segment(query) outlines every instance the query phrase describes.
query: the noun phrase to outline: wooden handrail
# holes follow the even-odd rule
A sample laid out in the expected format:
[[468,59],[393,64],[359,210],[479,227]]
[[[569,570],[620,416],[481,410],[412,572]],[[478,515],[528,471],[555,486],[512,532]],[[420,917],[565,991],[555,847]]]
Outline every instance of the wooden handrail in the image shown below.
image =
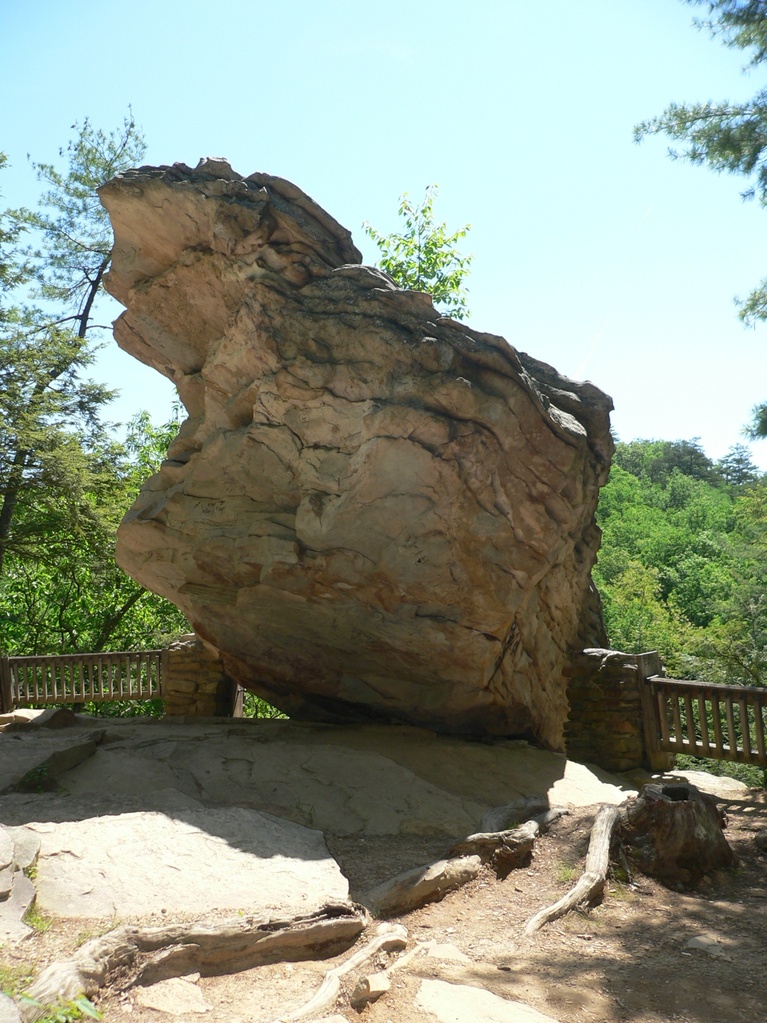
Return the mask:
[[645,714],[645,736],[649,759],[664,753],[686,753],[696,756],[745,763],[767,767],[767,722],[764,717],[767,706],[767,688],[703,682],[699,680],[681,680],[652,675],[643,678],[643,706],[647,708]]
[[726,683],[711,683],[698,680],[681,680],[663,676],[653,675],[645,680],[658,686],[662,686],[668,683],[675,689],[689,689],[720,693],[729,693],[736,697],[760,694],[767,704],[767,688],[751,686],[734,685]]
[[146,701],[162,696],[167,660],[165,650],[145,650],[51,655],[36,655],[0,658],[0,687],[6,677],[6,696],[0,691],[1,704],[7,703],[8,710],[18,706],[132,700]]

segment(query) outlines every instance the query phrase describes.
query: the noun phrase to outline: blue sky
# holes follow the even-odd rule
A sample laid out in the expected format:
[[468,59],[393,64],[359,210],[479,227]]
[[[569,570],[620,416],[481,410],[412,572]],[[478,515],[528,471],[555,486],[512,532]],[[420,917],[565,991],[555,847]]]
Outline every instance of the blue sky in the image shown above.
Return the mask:
[[[0,0],[0,146],[13,164],[0,178],[5,205],[33,205],[39,188],[26,157],[52,162],[84,116],[102,128],[118,127],[130,104],[147,137],[147,163],[197,162],[202,155],[225,156],[241,174],[261,170],[292,179],[350,230],[369,263],[377,254],[360,227],[367,220],[383,231],[397,229],[397,198],[405,190],[418,199],[430,182],[440,185],[435,213],[451,227],[473,225],[464,247],[475,255],[469,284],[470,326],[495,333],[573,378],[590,379],[614,398],[613,425],[621,439],[698,437],[713,458],[738,441],[752,405],[767,398],[767,325],[746,331],[737,319],[733,297],[745,294],[767,274],[766,212],[739,197],[745,181],[668,160],[663,140],[633,144],[632,125],[663,110],[670,101],[747,98],[761,86],[760,72],[742,75],[743,56],[690,26],[696,10],[678,0],[549,0],[545,4],[519,0],[394,0],[384,5],[361,0],[297,0],[280,5],[260,0],[131,0],[130,4],[76,0]],[[95,373],[123,392],[112,413],[117,420],[147,406],[157,421],[167,417],[172,393],[160,378],[118,351],[111,340]],[[767,470],[767,441],[751,446],[756,461]]]

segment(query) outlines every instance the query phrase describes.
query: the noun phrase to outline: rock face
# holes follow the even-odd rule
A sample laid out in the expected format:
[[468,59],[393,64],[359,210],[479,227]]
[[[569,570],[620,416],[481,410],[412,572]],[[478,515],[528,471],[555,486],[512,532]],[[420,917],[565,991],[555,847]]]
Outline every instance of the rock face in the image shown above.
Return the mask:
[[220,652],[232,677],[295,717],[326,719],[395,718],[444,731],[529,736],[560,749],[567,709],[565,676],[573,649],[604,644],[598,598],[589,577],[600,538],[593,514],[610,462],[609,398],[589,383],[574,383],[500,339],[439,316],[427,295],[399,290],[382,272],[363,265],[348,233],[292,183],[260,173],[243,178],[221,160],[204,160],[193,170],[183,165],[133,170],[106,184],[99,194],[113,221],[115,245],[107,289],[128,308],[114,326],[119,345],[174,381],[189,414],[159,473],[147,482],[119,530],[117,560],[134,578],[178,604],[199,636]]

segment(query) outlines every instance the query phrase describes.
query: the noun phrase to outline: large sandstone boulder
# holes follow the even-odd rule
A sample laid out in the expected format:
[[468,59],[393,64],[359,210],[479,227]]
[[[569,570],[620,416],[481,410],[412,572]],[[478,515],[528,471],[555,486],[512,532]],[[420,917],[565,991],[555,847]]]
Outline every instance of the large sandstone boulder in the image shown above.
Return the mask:
[[265,174],[239,176],[222,160],[203,160],[195,170],[180,165],[127,172],[100,189],[116,233],[108,290],[128,308],[114,326],[119,345],[174,381],[189,414],[159,473],[147,482],[119,530],[117,560],[135,579],[179,605],[200,637],[220,652],[232,677],[295,717],[399,719],[445,731],[527,735],[560,749],[567,710],[564,676],[574,647],[605,645],[597,597],[589,576],[600,540],[593,514],[611,457],[610,399],[590,383],[574,383],[493,335],[480,333],[437,314],[428,295],[400,290],[377,269],[363,266],[349,234],[296,186]]

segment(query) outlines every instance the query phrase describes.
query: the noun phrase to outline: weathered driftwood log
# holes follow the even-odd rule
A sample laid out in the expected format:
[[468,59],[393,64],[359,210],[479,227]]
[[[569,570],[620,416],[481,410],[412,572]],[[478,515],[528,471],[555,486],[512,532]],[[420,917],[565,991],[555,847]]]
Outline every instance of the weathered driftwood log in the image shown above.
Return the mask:
[[667,883],[694,886],[708,872],[735,864],[736,858],[723,835],[725,818],[714,797],[697,789],[692,783],[679,781],[672,784],[649,784],[644,786],[636,799],[629,802],[624,809],[620,825],[620,835],[631,861],[644,873]]
[[[314,913],[282,921],[267,921],[245,918],[209,925],[191,923],[149,928],[122,926],[83,945],[72,960],[53,963],[44,970],[27,991],[30,996],[44,1006],[69,1002],[84,993],[90,997],[107,984],[123,989],[139,984],[151,984],[167,978],[197,972],[208,976],[242,971],[265,963],[314,959],[333,956],[351,946],[369,922],[368,913],[360,906],[342,903],[328,905]],[[29,1023],[39,1018],[41,1011],[30,1005],[22,1009],[23,1018]]]
[[390,917],[409,912],[430,902],[441,900],[447,893],[463,886],[478,875],[482,865],[482,859],[476,854],[445,859],[404,872],[374,888],[363,899],[365,905],[375,916]]
[[448,851],[448,857],[475,855],[483,862],[491,862],[499,875],[505,877],[511,870],[526,864],[530,861],[536,837],[541,829],[537,821],[531,820],[514,829],[491,833],[479,833],[471,835],[453,845]]
[[467,836],[453,844],[446,853],[448,857],[472,855],[478,855],[484,862],[491,861],[499,850],[505,848],[509,850],[510,855],[517,854],[521,858],[529,855],[532,850],[534,840],[540,830],[538,823],[532,820],[513,829],[490,833],[481,832]]
[[[364,946],[343,963],[327,972],[318,991],[306,1004],[286,1014],[282,1014],[274,1023],[292,1023],[310,1017],[316,1017],[322,1014],[337,1000],[341,986],[341,978],[363,965],[381,952],[391,952],[403,950],[407,943],[408,932],[403,926],[394,924],[385,924],[380,926],[377,934]],[[368,990],[369,998],[360,1000],[361,1006],[381,995],[380,985],[370,984]],[[355,993],[360,985],[355,986]],[[378,973],[370,976],[377,977]]]
[[549,810],[549,800],[547,794],[537,793],[521,797],[513,802],[492,809],[485,814],[480,823],[480,833],[486,833],[502,832],[509,829]]
[[592,829],[584,872],[576,884],[562,899],[536,913],[525,926],[524,933],[528,935],[534,933],[546,924],[562,916],[580,904],[598,900],[603,893],[609,864],[610,848],[613,832],[620,818],[619,807],[604,805],[599,810]]

